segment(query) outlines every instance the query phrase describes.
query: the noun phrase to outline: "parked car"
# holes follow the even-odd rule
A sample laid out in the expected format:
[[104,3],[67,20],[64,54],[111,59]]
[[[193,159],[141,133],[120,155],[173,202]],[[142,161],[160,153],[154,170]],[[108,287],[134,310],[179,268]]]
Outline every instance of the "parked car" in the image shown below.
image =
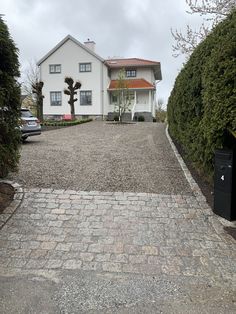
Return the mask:
[[21,113],[20,130],[22,134],[22,139],[23,141],[27,139],[30,136],[40,135],[41,133],[41,128],[40,121],[35,117],[33,115],[29,109],[25,108],[21,108]]

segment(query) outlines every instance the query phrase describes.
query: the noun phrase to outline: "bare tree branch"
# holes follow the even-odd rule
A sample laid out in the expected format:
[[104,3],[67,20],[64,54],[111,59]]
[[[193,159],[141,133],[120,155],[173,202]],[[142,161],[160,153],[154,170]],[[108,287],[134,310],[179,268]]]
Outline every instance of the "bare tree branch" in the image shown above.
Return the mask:
[[[236,4],[236,0],[185,0],[188,5],[191,11],[187,11],[187,13],[192,14],[196,13],[201,15],[202,16],[209,15],[207,14],[213,15],[217,15],[217,18],[222,18],[226,16],[235,8]],[[214,18],[213,16],[212,19]]]
[[40,80],[40,78],[39,67],[37,66],[35,61],[31,61],[30,60],[29,65],[25,73],[25,79],[22,85],[23,92],[27,95],[33,97],[33,95],[32,86],[39,82]]
[[[190,10],[186,12],[189,14],[198,14],[204,17],[203,22],[201,26],[198,30],[193,30],[188,24],[185,34],[180,31],[171,29],[171,33],[175,41],[175,43],[172,47],[174,57],[184,54],[187,60],[191,54],[196,47],[209,33],[212,27],[219,23],[222,19],[226,17],[232,10],[236,8],[236,0],[186,0],[186,4],[189,6]],[[209,25],[204,24],[204,21],[210,21],[211,24]]]

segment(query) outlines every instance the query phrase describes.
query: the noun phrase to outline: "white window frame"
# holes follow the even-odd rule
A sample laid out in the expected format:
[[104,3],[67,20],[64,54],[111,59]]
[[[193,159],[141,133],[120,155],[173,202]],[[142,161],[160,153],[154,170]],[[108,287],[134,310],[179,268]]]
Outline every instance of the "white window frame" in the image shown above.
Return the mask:
[[53,106],[61,106],[62,104],[62,92],[60,91],[50,91],[50,105]]
[[92,64],[88,62],[86,63],[79,63],[79,72],[82,73],[88,72],[92,72]]
[[[83,106],[91,106],[92,104],[92,90],[83,90],[85,91],[80,91],[80,105]],[[85,97],[86,99],[86,103],[83,102],[83,98]],[[88,98],[90,98],[90,103],[87,102]]]
[[126,77],[136,77],[137,76],[136,69],[126,69]]
[[50,64],[49,67],[49,73],[52,74],[57,74],[61,73],[61,64]]

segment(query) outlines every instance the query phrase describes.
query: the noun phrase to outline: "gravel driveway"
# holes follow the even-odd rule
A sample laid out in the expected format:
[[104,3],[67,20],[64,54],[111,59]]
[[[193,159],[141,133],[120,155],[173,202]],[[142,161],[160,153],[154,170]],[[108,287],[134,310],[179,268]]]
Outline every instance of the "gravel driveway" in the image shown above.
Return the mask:
[[165,125],[156,123],[143,123],[119,125],[105,122],[94,121],[86,124],[45,132],[38,136],[30,138],[27,143],[22,145],[19,173],[9,177],[28,187],[50,187],[56,189],[69,189],[84,190],[145,192],[171,194],[184,194],[192,192],[177,161],[165,135]]

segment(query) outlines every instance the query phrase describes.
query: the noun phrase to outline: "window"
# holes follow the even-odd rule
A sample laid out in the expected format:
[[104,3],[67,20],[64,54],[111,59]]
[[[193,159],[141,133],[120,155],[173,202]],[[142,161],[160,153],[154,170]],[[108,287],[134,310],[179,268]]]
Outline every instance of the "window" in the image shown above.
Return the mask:
[[110,98],[110,104],[117,103],[117,95],[113,93],[111,93]]
[[126,70],[126,77],[136,77],[136,70]]
[[79,66],[79,72],[91,72],[91,63],[80,63]]
[[49,66],[49,72],[50,74],[61,73],[61,65],[59,64],[52,64],[50,65]]
[[50,92],[50,100],[51,106],[61,106],[62,104],[62,94],[59,90],[59,92],[57,91],[53,91],[55,92]]
[[80,105],[92,105],[92,91],[80,91]]

